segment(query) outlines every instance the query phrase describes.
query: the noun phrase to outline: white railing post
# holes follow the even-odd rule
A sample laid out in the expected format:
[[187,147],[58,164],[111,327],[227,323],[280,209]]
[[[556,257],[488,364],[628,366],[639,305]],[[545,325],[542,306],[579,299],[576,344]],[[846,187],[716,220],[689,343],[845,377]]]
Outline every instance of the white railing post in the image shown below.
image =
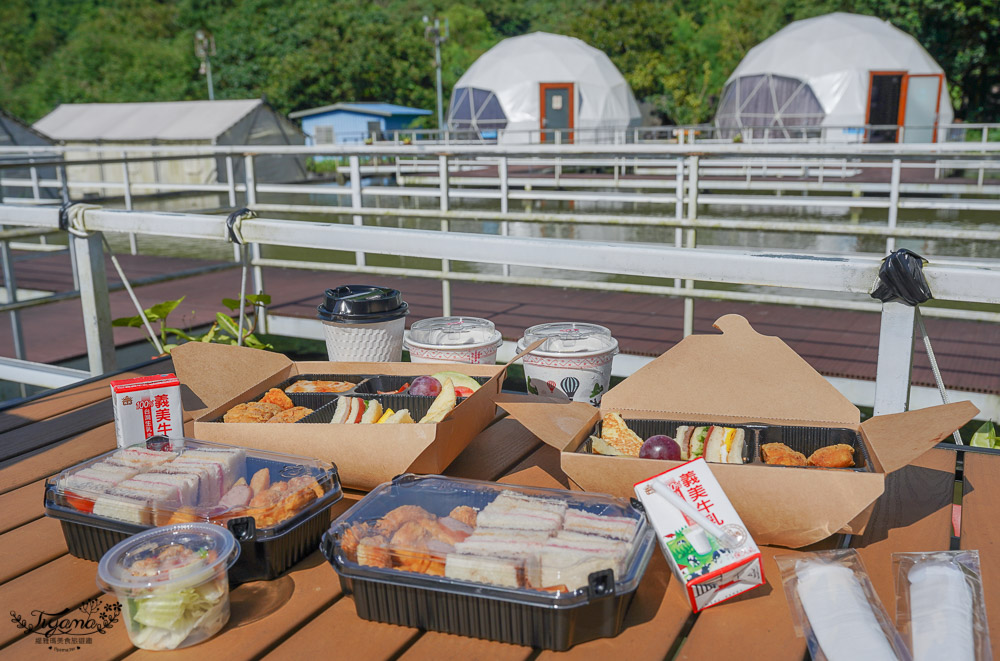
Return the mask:
[[[509,209],[509,192],[508,161],[506,156],[498,158],[498,174],[500,194],[500,211],[504,214],[508,213]],[[509,228],[508,221],[504,220],[500,222],[500,232],[502,236],[509,236]],[[505,263],[501,267],[501,272],[505,277],[510,275],[510,265]]]
[[73,244],[76,257],[76,266],[90,372],[94,377],[116,368],[115,347],[112,330],[107,281],[101,233],[93,233],[87,236],[69,235],[69,241]]
[[[353,209],[360,209],[363,207],[362,186],[360,164],[360,157],[352,154],[349,158],[351,198],[351,205]],[[363,266],[366,264],[365,252],[359,251],[355,253],[356,257],[356,265]],[[358,226],[363,225],[363,217],[360,215],[353,215],[353,225]]]
[[[443,154],[438,156],[439,172],[440,202],[440,210],[446,213],[449,209],[449,171],[448,156]],[[451,282],[445,277],[442,281],[442,316],[451,316],[452,312],[451,289]],[[450,262],[446,259],[441,259],[441,270],[445,275],[450,271]],[[441,231],[447,233],[449,229],[449,220],[442,218],[441,223]]]
[[[678,157],[676,160],[675,182],[676,180],[675,193],[675,220],[682,221],[684,217],[684,207],[685,157]],[[674,228],[674,243],[675,247],[679,248],[683,247],[683,230],[679,225]],[[674,286],[679,288],[682,284],[680,279],[674,278]]]
[[882,308],[875,391],[874,416],[908,411],[913,354],[915,319],[915,307],[896,302],[883,303]]
[[[898,214],[901,171],[901,160],[897,158],[892,160],[889,202],[888,217],[888,226],[889,230],[894,230],[897,224]],[[886,240],[886,254],[891,253],[895,248],[895,237],[889,236]]]
[[[4,283],[7,294],[8,303],[18,303],[16,278],[12,253],[8,241],[2,240],[0,244],[0,261],[2,261],[2,270],[4,278]],[[26,353],[19,311],[15,309],[10,311],[10,318],[15,357],[22,360],[26,358]],[[0,224],[0,231],[5,230],[4,226]]]
[[[980,187],[982,187],[984,183],[984,179],[985,167],[980,167],[978,172],[977,185]],[[981,143],[985,145],[988,141],[989,128],[987,125],[983,125],[982,132]],[[984,150],[982,153],[986,153]]]
[[[33,198],[36,202],[41,200],[40,191],[38,172],[36,167],[31,166],[29,170],[30,174],[32,193]],[[32,158],[30,162],[35,162]]]
[[[690,156],[689,161],[688,220],[692,224],[697,218],[697,211],[699,187],[699,156]],[[693,334],[694,299],[687,296],[684,300],[684,318],[683,337]],[[686,241],[686,247],[692,249],[696,247],[696,232],[693,227],[687,230]],[[685,280],[684,285],[686,289],[694,289],[694,280]]]
[[[262,268],[259,263],[262,255],[260,243],[251,243],[249,247],[252,278],[253,294],[259,294],[265,292]],[[244,161],[247,208],[251,208],[257,204],[257,194],[253,154],[244,154]],[[267,326],[266,310],[259,306],[257,316],[260,321],[260,328],[255,329],[259,332],[266,332]]]
[[[131,211],[133,207],[132,195],[130,183],[130,178],[129,167],[127,159],[127,152],[121,152],[122,164],[123,186],[124,201],[126,210]],[[135,255],[138,253],[137,239],[135,232],[129,232],[128,235],[130,250],[130,254]]]
[[[229,206],[231,210],[235,210],[237,205],[237,195],[234,171],[234,162],[231,155],[227,155],[225,160],[226,166],[228,201]],[[241,251],[240,246],[234,243],[233,247],[234,259],[237,263],[241,261]]]
[[[554,169],[554,184],[557,189],[560,185],[561,167],[561,158],[556,155]],[[554,133],[554,141],[557,146],[562,144],[562,130],[556,130]]]

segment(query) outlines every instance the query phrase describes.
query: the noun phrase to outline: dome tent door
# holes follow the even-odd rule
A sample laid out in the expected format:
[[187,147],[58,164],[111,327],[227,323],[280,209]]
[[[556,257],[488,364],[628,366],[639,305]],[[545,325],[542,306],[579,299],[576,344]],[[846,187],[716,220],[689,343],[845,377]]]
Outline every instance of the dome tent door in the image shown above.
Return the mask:
[[542,142],[556,142],[558,132],[561,142],[573,142],[574,114],[574,83],[540,83],[540,125]]

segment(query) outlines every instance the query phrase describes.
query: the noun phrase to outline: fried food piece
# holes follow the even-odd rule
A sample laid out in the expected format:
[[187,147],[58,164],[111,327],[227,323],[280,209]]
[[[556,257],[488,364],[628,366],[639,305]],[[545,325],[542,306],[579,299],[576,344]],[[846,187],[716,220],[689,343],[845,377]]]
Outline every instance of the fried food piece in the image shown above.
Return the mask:
[[350,561],[357,561],[357,549],[360,542],[364,539],[374,534],[374,528],[367,523],[356,523],[345,530],[341,538],[341,547]]
[[282,391],[276,388],[271,388],[259,401],[263,403],[271,403],[280,406],[282,410],[287,410],[292,409],[294,405],[290,398]]
[[276,414],[282,411],[282,408],[276,404],[264,402],[248,402],[250,403],[239,404],[226,412],[223,418],[224,423],[261,423],[267,421]]
[[307,393],[311,392],[330,393],[336,393],[348,391],[355,387],[356,383],[341,381],[299,380],[293,383],[285,389],[285,393]]
[[410,521],[425,519],[435,520],[435,516],[423,508],[415,505],[404,505],[391,510],[376,523],[376,530],[381,535],[390,536],[403,525]]
[[313,412],[313,409],[300,406],[296,406],[289,409],[284,410],[276,414],[267,421],[269,423],[295,423]]
[[457,506],[449,514],[450,517],[474,528],[475,529],[478,511],[469,506]]
[[829,446],[822,447],[813,452],[808,459],[808,465],[829,468],[847,468],[856,466],[853,456],[854,450],[852,446],[845,444],[837,444]]
[[254,495],[255,496],[262,493],[268,489],[271,485],[270,478],[270,473],[268,468],[262,468],[253,475],[249,485]]
[[798,466],[807,466],[805,454],[794,450],[782,443],[768,443],[761,446],[762,457],[765,463],[771,465]]
[[364,565],[387,568],[391,567],[391,561],[386,538],[380,535],[375,535],[364,538],[360,541],[356,550],[358,563]]

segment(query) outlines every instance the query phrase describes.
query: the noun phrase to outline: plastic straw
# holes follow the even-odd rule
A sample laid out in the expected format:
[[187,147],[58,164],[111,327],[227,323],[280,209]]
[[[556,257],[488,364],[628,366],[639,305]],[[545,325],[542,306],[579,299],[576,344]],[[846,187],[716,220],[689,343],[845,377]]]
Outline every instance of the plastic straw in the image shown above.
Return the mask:
[[738,548],[741,544],[740,540],[727,533],[719,526],[710,521],[693,506],[680,496],[673,492],[667,485],[660,481],[654,479],[651,484],[655,492],[686,515],[693,521],[711,535],[724,542],[728,548]]

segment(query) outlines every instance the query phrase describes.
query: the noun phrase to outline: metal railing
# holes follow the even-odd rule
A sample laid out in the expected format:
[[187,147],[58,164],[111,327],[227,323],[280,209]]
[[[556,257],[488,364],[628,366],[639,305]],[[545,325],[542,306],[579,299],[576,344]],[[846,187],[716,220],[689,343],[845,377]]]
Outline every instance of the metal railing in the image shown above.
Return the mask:
[[[259,218],[243,220],[239,233],[250,244],[379,254],[524,266],[542,264],[560,270],[597,272],[616,275],[835,292],[865,300],[880,265],[878,256],[829,257],[750,250],[691,249],[656,245],[516,237],[336,224],[318,224],[304,221]],[[90,369],[93,375],[114,369],[115,362],[101,234],[105,232],[223,241],[227,238],[226,220],[218,216],[98,209],[84,211],[70,239],[76,249]],[[882,323],[875,395],[875,414],[905,410],[909,399],[914,332],[914,308],[896,303],[881,304]],[[1000,304],[1000,268],[932,263],[924,271],[937,300],[993,305]],[[58,228],[60,211],[4,205],[0,207],[0,224]]]
[[[634,145],[452,146],[446,151],[426,145],[331,147],[140,147],[100,146],[82,149],[98,163],[122,165],[122,182],[82,182],[122,190],[126,210],[132,207],[136,191],[192,190],[226,194],[230,208],[237,206],[240,195],[258,212],[339,214],[359,227],[365,218],[411,218],[438,221],[445,232],[454,220],[498,222],[501,236],[508,235],[511,223],[545,223],[674,228],[674,247],[696,248],[698,230],[740,230],[881,237],[890,250],[898,239],[957,240],[971,242],[1000,242],[1000,229],[956,229],[897,224],[900,209],[1000,209],[1000,200],[981,195],[1000,195],[1000,185],[965,184],[904,182],[903,169],[940,168],[942,163],[991,171],[1000,169],[1000,142],[981,145],[946,143],[935,145],[810,145],[808,157],[796,154],[801,145],[700,145],[696,148],[680,145]],[[745,301],[876,311],[881,307],[869,300],[844,301],[813,295],[791,295],[694,287],[691,278],[674,278],[673,286],[511,275],[511,262],[501,261],[499,274],[456,271],[446,259],[438,270],[367,265],[363,248],[355,251],[353,264],[263,258],[258,244],[251,250],[255,290],[264,289],[263,267],[277,267],[439,278],[442,282],[443,311],[450,312],[450,282],[455,280],[553,286],[679,296],[685,297],[685,332],[692,330],[694,299]],[[255,180],[255,157],[274,154],[323,154],[346,159],[350,185],[266,184]],[[853,222],[797,221],[699,217],[699,206],[734,205],[873,208],[886,210],[885,225],[860,225]],[[177,182],[151,183],[129,181],[127,163],[147,158],[207,158],[224,157],[227,174],[225,183],[192,185]],[[591,200],[597,202],[635,202],[662,206],[664,214],[510,212],[510,202],[524,200]],[[366,186],[363,160],[393,159],[396,170],[408,158],[434,169],[419,186]],[[604,186],[588,191],[573,185],[580,180],[558,176],[559,169],[593,169],[607,168],[662,169],[662,177],[641,181],[643,188],[630,187],[623,178],[595,180]],[[851,168],[883,168],[891,171],[888,182],[852,182],[824,179],[824,173],[849,161]],[[373,196],[438,199],[435,209],[365,207]],[[928,307],[925,315],[999,322],[1000,313],[987,310]],[[336,204],[278,204],[258,201],[259,195],[272,193],[335,197]],[[552,168],[557,176],[544,179],[513,175],[510,168],[525,163]],[[769,173],[811,172],[817,181],[752,179]],[[461,208],[461,201],[489,199],[499,202],[499,211]],[[62,189],[81,185],[62,175],[55,181],[36,181],[35,190],[48,185]],[[52,209],[20,207],[21,218],[50,218]],[[467,168],[487,165],[497,170],[488,177],[470,177]],[[232,175],[236,158],[242,158],[246,179],[237,183]],[[981,196],[963,198],[915,197],[972,192]],[[741,179],[718,179],[721,172],[746,171]],[[12,307],[0,306],[12,316],[26,303],[14,301]],[[71,240],[75,276],[82,270]],[[846,193],[882,193],[883,197],[853,197]],[[934,259],[941,265],[959,265],[960,259]],[[57,227],[35,223],[38,232],[56,231]],[[81,151],[81,147],[47,148],[43,150]],[[350,206],[342,205],[338,196],[349,197]],[[127,231],[135,252],[135,232]],[[136,158],[131,151],[155,154]],[[51,297],[51,302],[65,298],[64,294]],[[812,192],[832,193],[819,198]],[[35,158],[35,167],[46,165]]]

